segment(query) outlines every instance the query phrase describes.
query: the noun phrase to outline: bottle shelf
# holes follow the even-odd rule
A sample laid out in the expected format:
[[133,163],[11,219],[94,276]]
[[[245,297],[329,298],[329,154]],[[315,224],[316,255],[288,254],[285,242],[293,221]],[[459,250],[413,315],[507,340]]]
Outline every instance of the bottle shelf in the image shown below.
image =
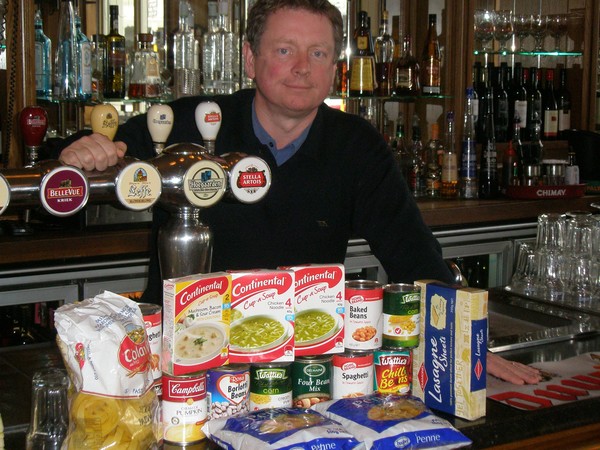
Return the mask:
[[445,94],[427,95],[429,94],[421,94],[413,96],[399,96],[395,95],[387,96],[363,96],[361,97],[353,96],[331,95],[327,98],[339,100],[348,100],[355,101],[368,99],[372,99],[385,102],[387,101],[408,102],[406,103],[414,102],[418,100],[446,99],[450,99],[455,98],[451,95]]
[[492,51],[474,50],[473,53],[475,55],[490,55],[513,56],[532,56],[555,57],[579,57],[584,54],[581,52],[553,51]]

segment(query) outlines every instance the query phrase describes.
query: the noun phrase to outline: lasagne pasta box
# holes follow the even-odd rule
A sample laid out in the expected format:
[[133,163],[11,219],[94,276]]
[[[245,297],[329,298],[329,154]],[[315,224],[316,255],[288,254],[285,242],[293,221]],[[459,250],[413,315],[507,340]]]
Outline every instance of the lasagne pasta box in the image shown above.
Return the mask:
[[485,415],[486,401],[486,365],[488,318],[488,294],[486,290],[471,288],[456,288],[431,280],[422,280],[414,282],[421,287],[420,344],[413,352],[413,395],[422,399],[427,406],[468,420],[474,420]]

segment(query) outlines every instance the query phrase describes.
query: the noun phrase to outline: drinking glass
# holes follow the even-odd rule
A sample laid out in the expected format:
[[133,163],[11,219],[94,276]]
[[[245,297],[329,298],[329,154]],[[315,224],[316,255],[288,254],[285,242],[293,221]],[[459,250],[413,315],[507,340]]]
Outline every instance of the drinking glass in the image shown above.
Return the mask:
[[512,11],[508,10],[500,10],[495,13],[494,30],[494,37],[500,44],[499,50],[505,52],[507,49],[506,45],[508,40],[512,38],[514,30],[513,29],[513,20]]
[[592,260],[587,257],[576,258],[574,270],[575,270],[574,275],[572,293],[577,303],[582,306],[589,306],[589,302],[592,300],[594,293],[594,287],[592,277]]
[[33,377],[32,389],[31,422],[26,436],[27,450],[59,450],[66,435],[69,421],[68,416],[68,409],[67,394],[69,383],[66,370],[57,368],[49,368],[36,372]]
[[560,41],[562,37],[566,35],[567,31],[568,19],[567,15],[563,14],[554,14],[546,16],[548,34],[555,39],[555,51],[560,51]]
[[564,286],[561,273],[562,261],[563,256],[560,252],[543,250],[536,252],[538,256],[538,275],[536,283],[536,295],[551,301],[560,301],[564,300]]
[[507,290],[514,291],[529,296],[534,295],[535,280],[536,272],[535,259],[536,255],[532,246],[526,243],[520,243],[517,252],[517,261],[515,270]]
[[533,37],[535,42],[534,51],[540,52],[545,50],[543,48],[544,41],[547,31],[547,22],[544,16],[540,14],[534,14],[532,17],[531,24],[530,33]]
[[513,27],[515,36],[519,39],[519,45],[518,52],[524,52],[525,50],[523,45],[525,40],[530,34],[532,15],[530,14],[519,14],[514,16],[513,21]]
[[566,227],[567,217],[558,213],[543,213],[538,216],[537,227],[536,249],[555,250],[561,250],[565,245]]
[[481,46],[481,50],[486,51],[490,50],[489,44],[492,42],[494,35],[494,28],[495,12],[491,10],[475,10],[474,19],[474,35],[476,40],[480,42]]
[[584,257],[591,258],[593,251],[593,223],[590,216],[583,216],[569,217],[566,222],[566,232],[565,249],[568,255],[575,257]]

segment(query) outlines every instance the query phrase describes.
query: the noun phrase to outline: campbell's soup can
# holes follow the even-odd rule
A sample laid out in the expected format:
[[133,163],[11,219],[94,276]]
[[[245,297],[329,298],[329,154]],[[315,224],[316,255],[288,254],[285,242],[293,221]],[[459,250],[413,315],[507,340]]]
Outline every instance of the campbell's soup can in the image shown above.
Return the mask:
[[215,419],[249,411],[250,367],[248,364],[232,364],[207,370],[207,388],[208,420]]
[[373,393],[374,384],[373,377],[373,352],[355,351],[347,351],[341,354],[335,354],[332,358],[332,398],[335,399],[359,397]]
[[151,364],[152,374],[155,381],[155,388],[160,399],[161,391],[162,372],[161,365],[162,341],[162,308],[158,305],[147,303],[138,303],[139,306],[142,313],[151,353]]
[[250,398],[249,407],[250,411],[254,411],[269,408],[287,408],[292,407],[292,378],[291,363],[264,363],[251,365],[250,372]]
[[383,299],[383,287],[378,281],[364,280],[351,280],[346,282],[345,287],[345,311],[344,322],[345,330],[344,345],[346,350],[374,350],[382,347],[382,321]]
[[202,371],[183,376],[162,375],[163,396],[161,404],[162,408],[163,436],[165,442],[177,444],[186,444],[201,441],[207,436],[200,429],[207,420],[208,409],[206,392],[207,384],[206,372]]
[[331,399],[332,356],[298,356],[292,364],[293,398],[293,407],[308,408],[313,405]]
[[383,299],[383,328],[382,332],[383,338],[383,347],[390,349],[400,349],[413,348],[417,347],[419,343],[420,321],[420,305],[421,299],[419,286],[411,284],[389,284],[384,286]]
[[379,350],[374,352],[374,390],[384,394],[410,394],[412,389],[412,350],[407,349],[403,350]]

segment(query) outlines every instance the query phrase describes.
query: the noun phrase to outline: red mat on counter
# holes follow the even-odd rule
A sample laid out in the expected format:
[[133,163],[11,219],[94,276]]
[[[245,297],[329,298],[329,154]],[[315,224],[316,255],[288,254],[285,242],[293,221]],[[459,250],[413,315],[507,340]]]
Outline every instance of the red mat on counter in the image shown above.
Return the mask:
[[578,356],[555,362],[533,363],[531,366],[541,369],[544,375],[544,380],[536,385],[529,385],[519,386],[491,377],[487,377],[487,397],[493,400],[498,401],[512,407],[525,410],[537,410],[579,400],[600,396],[600,353],[587,353]]

